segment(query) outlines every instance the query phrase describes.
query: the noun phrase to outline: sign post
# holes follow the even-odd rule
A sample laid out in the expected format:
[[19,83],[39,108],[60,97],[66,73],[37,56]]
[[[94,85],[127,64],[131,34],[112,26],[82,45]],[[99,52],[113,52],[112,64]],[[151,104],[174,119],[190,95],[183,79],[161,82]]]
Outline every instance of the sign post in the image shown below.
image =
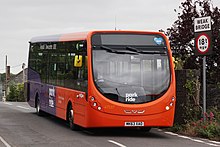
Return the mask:
[[195,42],[196,51],[195,49],[195,55],[198,55],[203,56],[203,118],[205,122],[206,120],[206,115],[205,117],[206,111],[206,56],[212,54],[212,43],[211,39],[212,35],[211,28],[211,18],[209,15],[208,17],[204,17],[196,18],[194,20],[194,24]]
[[203,118],[205,122],[206,120],[206,114],[205,116],[206,110],[206,56],[204,56],[203,59]]

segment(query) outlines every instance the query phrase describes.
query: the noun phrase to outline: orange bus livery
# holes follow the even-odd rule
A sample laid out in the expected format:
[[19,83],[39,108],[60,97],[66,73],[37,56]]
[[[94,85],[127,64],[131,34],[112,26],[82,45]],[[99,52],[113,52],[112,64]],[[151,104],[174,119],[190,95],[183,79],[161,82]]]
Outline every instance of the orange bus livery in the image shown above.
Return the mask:
[[35,108],[38,115],[41,115],[44,111],[67,121],[71,129],[76,129],[80,126],[86,128],[115,127],[136,127],[140,128],[161,127],[168,127],[173,125],[175,108],[176,92],[174,66],[172,60],[172,55],[168,40],[164,34],[159,32],[131,31],[89,31],[91,32],[76,33],[36,37],[32,38],[30,41],[28,67],[28,79],[26,85],[26,94],[29,105]]

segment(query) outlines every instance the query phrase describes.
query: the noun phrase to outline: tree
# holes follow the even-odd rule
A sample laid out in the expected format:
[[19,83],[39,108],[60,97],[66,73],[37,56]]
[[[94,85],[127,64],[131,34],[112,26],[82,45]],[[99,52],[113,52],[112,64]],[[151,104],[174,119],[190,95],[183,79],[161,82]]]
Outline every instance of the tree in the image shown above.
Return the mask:
[[178,18],[174,23],[171,28],[168,28],[166,34],[169,38],[170,40],[171,48],[175,54],[174,57],[180,59],[178,60],[183,61],[183,68],[188,69],[201,69],[202,63],[202,58],[194,55],[194,19],[198,17],[209,16],[211,16],[212,22],[212,34],[213,48],[214,54],[210,56],[207,57],[207,77],[211,83],[218,83],[220,78],[220,57],[219,59],[220,51],[220,10],[218,7],[214,7],[212,3],[212,0],[185,0],[187,1],[181,3],[179,7],[180,12],[179,12],[175,9],[176,14],[177,12]]
[[13,84],[9,86],[10,90],[9,89],[9,94],[7,96],[6,100],[9,101],[14,101],[23,102],[25,101],[24,94],[24,84],[16,84],[18,85]]
[[24,102],[25,101],[24,94],[24,84],[21,83],[17,85],[17,90],[18,94],[17,92],[18,100],[20,102]]
[[10,85],[9,88],[10,89],[9,93],[6,98],[7,101],[17,101],[18,94],[17,90],[16,85],[12,84],[14,85]]
[[1,82],[5,82],[5,73],[1,73],[3,74],[0,74],[1,79],[0,80]]

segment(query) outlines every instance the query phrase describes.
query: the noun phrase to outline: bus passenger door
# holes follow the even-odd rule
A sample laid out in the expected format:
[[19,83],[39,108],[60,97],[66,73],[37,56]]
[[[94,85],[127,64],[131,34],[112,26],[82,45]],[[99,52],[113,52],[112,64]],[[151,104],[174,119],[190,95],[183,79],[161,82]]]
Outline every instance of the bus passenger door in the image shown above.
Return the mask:
[[77,49],[76,54],[74,57],[73,74],[74,72],[73,79],[74,87],[73,87],[76,92],[74,98],[74,113],[75,111],[74,118],[75,123],[81,125],[81,126],[85,126],[86,121],[85,117],[86,109],[86,105],[87,101],[86,99],[87,95],[86,95],[88,87],[88,83],[87,68],[87,62],[88,62],[87,58],[87,54],[85,42],[81,42],[77,43]]

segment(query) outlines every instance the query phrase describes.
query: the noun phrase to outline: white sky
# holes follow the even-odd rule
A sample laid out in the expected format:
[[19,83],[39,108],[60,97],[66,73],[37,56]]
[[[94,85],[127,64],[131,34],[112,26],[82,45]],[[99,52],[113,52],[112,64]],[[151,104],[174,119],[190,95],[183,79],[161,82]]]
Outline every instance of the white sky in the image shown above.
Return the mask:
[[[115,27],[115,17],[117,29],[126,30],[151,30],[158,31],[160,28],[165,30],[172,25],[177,18],[177,14],[173,11],[178,8],[181,2],[186,0],[5,0],[0,2],[0,73],[5,72],[5,56],[8,55],[8,65],[11,65],[11,73],[18,73],[21,69],[21,64],[24,63],[27,65],[28,55],[28,42],[32,37],[37,36],[84,31],[95,30],[113,30]],[[212,0],[215,6],[220,7],[220,0]]]

